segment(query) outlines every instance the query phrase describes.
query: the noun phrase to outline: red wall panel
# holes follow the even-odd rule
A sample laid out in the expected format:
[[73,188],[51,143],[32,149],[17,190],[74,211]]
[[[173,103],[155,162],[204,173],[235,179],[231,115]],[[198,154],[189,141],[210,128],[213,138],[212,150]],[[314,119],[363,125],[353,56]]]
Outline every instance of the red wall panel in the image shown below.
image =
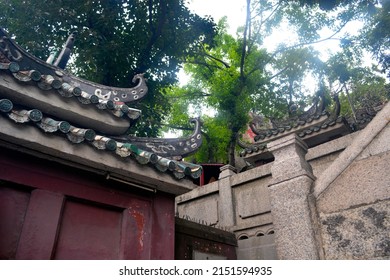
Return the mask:
[[121,225],[122,215],[121,211],[116,210],[80,202],[70,200],[65,203],[58,235],[58,239],[55,250],[54,259],[118,259],[121,234]]
[[[8,234],[7,240],[0,244],[0,258],[41,259],[174,259],[174,196],[169,194],[140,191],[126,185],[105,180],[104,176],[80,170],[25,154],[5,149],[0,154],[0,206],[6,197],[18,197],[22,206],[14,207],[10,203],[0,207],[0,233]],[[12,189],[15,184],[24,185],[32,190],[31,199],[28,199],[29,193],[17,196]],[[9,190],[4,190],[4,184],[10,185]]]
[[20,236],[23,226],[26,210],[27,209],[30,197],[30,192],[22,189],[18,186],[4,182],[0,183],[0,259],[14,259],[16,255],[18,245]]
[[45,190],[36,189],[32,191],[23,226],[16,255],[16,259],[50,259],[52,255],[59,221],[64,198],[62,194],[50,192]]

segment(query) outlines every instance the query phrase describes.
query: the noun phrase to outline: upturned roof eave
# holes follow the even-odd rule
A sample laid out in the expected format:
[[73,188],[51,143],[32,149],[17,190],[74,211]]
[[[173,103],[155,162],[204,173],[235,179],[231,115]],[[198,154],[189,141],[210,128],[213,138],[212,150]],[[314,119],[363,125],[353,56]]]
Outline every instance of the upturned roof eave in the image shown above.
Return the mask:
[[174,195],[179,195],[187,192],[197,187],[189,180],[177,180],[168,173],[159,171],[151,166],[149,168],[140,164],[133,160],[120,159],[113,153],[98,150],[92,146],[83,144],[76,145],[57,135],[53,135],[49,136],[32,126],[24,125],[20,129],[19,125],[9,121],[3,121],[0,130],[0,146],[11,150],[20,151],[67,165],[87,170],[100,175],[109,174],[113,178],[119,178],[130,183],[141,184],[146,187]]
[[[142,74],[135,76],[134,82],[138,81],[138,85],[132,88],[117,88],[101,85],[75,77],[60,68],[45,62],[29,54],[13,42],[13,40],[0,28],[0,103],[18,107],[15,109],[3,110],[0,115],[15,122],[11,124],[21,131],[32,127],[48,139],[41,138],[39,143],[32,144],[28,136],[18,137],[16,133],[4,137],[27,147],[38,147],[44,152],[49,149],[56,155],[61,155],[61,151],[56,151],[44,145],[46,141],[50,142],[55,139],[60,142],[67,141],[68,145],[81,144],[76,146],[94,147],[95,153],[101,153],[103,157],[110,153],[116,154],[119,164],[128,163],[127,159],[132,158],[141,165],[153,165],[158,172],[165,174],[172,173],[176,179],[189,178],[198,178],[202,171],[202,167],[194,164],[169,159],[169,153],[162,152],[163,156],[159,155],[158,151],[148,151],[143,149],[144,138],[133,137],[128,141],[116,141],[113,136],[124,136],[132,122],[140,116],[141,110],[128,108],[125,102],[134,102],[140,100],[147,92],[146,81]],[[178,156],[194,152],[201,145],[200,122],[198,119],[194,133],[189,139],[179,139],[175,142],[171,139],[167,140],[170,146],[177,144],[176,150],[181,153]],[[145,144],[153,143],[162,146],[166,144],[165,139],[150,138]],[[62,131],[56,127],[57,123],[62,123],[71,130]],[[29,111],[42,116],[37,120],[30,119]],[[46,136],[53,133],[53,137]],[[110,165],[115,167],[115,162]],[[158,150],[159,146],[154,148]]]

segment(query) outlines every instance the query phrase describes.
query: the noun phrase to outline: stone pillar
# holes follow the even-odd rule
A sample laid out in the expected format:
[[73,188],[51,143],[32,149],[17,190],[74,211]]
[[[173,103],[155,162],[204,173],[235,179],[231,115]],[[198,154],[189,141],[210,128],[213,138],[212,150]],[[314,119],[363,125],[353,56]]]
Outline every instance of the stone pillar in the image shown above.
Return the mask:
[[312,172],[312,168],[305,159],[305,155],[307,152],[307,146],[298,136],[292,134],[269,143],[267,146],[269,151],[274,155],[275,160],[271,169],[273,180],[270,186],[271,212],[273,216],[275,231],[275,239],[278,257],[280,259],[319,259],[318,249],[317,248],[314,227],[312,220],[312,213],[310,205],[311,201],[309,197],[315,178]]
[[231,176],[236,175],[236,170],[233,166],[229,165],[225,165],[220,168],[221,172],[219,176],[218,184],[219,192],[218,210],[219,214],[219,226],[226,227],[230,227],[235,225],[235,208],[234,204],[231,183]]

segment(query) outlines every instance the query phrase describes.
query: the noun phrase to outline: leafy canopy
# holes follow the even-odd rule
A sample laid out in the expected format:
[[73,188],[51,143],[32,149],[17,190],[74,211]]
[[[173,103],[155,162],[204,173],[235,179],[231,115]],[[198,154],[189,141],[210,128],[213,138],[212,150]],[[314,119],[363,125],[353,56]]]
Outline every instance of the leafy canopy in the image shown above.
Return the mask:
[[[192,78],[186,86],[172,89],[169,95],[174,104],[182,113],[180,119],[185,118],[185,112],[196,113],[192,108],[197,108],[205,120],[204,130],[207,134],[207,146],[194,157],[196,161],[203,161],[206,157],[210,162],[217,161],[235,165],[235,151],[237,138],[247,127],[249,111],[268,117],[280,117],[288,115],[288,105],[294,102],[303,111],[320,90],[333,94],[342,93],[349,89],[357,89],[358,84],[371,83],[375,81],[382,95],[385,82],[380,78],[363,81],[363,75],[355,75],[352,80],[350,73],[359,72],[362,64],[363,49],[373,45],[363,38],[361,34],[351,35],[344,31],[346,25],[350,22],[358,20],[364,24],[363,31],[368,34],[374,30],[368,26],[375,20],[375,15],[381,14],[385,7],[374,6],[378,13],[367,18],[370,9],[365,6],[362,0],[358,3],[351,1],[341,1],[326,7],[321,5],[322,9],[312,1],[293,1],[247,0],[247,18],[242,27],[238,29],[236,36],[229,35],[226,30],[227,20],[222,20],[218,25],[218,33],[212,44],[203,44],[202,52],[187,57],[184,69]],[[341,53],[327,59],[321,56],[313,47],[327,40],[336,40],[340,43]],[[288,26],[288,32],[282,35],[284,39],[279,45],[273,48],[267,48],[267,38],[282,26]],[[306,86],[308,75],[316,80],[316,88]],[[378,77],[373,70],[365,67],[364,71],[371,73],[371,77]],[[348,69],[347,76],[343,77],[342,68]],[[321,32],[326,29],[330,35],[324,37]],[[171,115],[170,121],[175,124],[177,119]],[[205,116],[210,109],[213,113],[211,117]],[[348,56],[347,60],[341,60],[340,56]],[[220,135],[225,137],[222,142]],[[226,156],[221,157],[215,154]]]

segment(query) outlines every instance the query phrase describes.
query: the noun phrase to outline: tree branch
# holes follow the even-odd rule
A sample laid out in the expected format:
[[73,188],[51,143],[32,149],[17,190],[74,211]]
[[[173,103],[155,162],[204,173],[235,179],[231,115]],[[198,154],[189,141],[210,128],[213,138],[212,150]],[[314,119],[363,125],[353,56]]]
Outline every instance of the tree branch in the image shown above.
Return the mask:
[[209,54],[205,52],[204,54],[205,56],[217,61],[218,62],[222,63],[226,68],[230,68],[231,66],[227,63],[220,59]]
[[271,80],[276,77],[280,75],[284,72],[290,67],[287,66],[282,69],[282,70],[275,74],[270,77],[269,80]]
[[211,72],[211,68],[215,68],[223,70],[224,68],[221,67],[217,65],[207,64],[209,63],[197,60],[188,61],[184,60],[185,63],[193,64],[197,65],[201,65],[207,67]]
[[339,29],[334,32],[334,33],[327,37],[316,41],[308,42],[304,42],[300,43],[290,46],[276,50],[270,57],[270,61],[269,59],[270,62],[274,56],[275,57],[278,54],[287,50],[297,48],[299,47],[312,45],[316,44],[329,40],[342,40],[339,38],[333,38],[338,34],[339,34],[349,21],[350,20],[346,20],[339,28]]
[[164,1],[160,1],[160,5],[158,6],[161,10],[157,11],[158,15],[156,21],[156,27],[153,26],[153,16],[152,18],[153,10],[153,2],[149,0],[148,4],[149,12],[149,18],[150,22],[149,23],[151,30],[151,35],[144,49],[141,51],[140,56],[141,59],[137,66],[136,72],[141,73],[145,72],[145,68],[149,67],[145,63],[151,52],[154,45],[160,37],[164,26],[167,13],[167,4],[164,3]]
[[204,92],[190,92],[187,94],[185,94],[178,96],[169,97],[169,99],[179,99],[183,98],[200,97],[208,97],[212,95]]
[[247,42],[248,30],[251,23],[251,12],[250,8],[251,0],[247,0],[246,19],[243,38],[243,43],[241,55],[240,68],[240,79],[243,80],[244,78],[244,69],[246,54]]

